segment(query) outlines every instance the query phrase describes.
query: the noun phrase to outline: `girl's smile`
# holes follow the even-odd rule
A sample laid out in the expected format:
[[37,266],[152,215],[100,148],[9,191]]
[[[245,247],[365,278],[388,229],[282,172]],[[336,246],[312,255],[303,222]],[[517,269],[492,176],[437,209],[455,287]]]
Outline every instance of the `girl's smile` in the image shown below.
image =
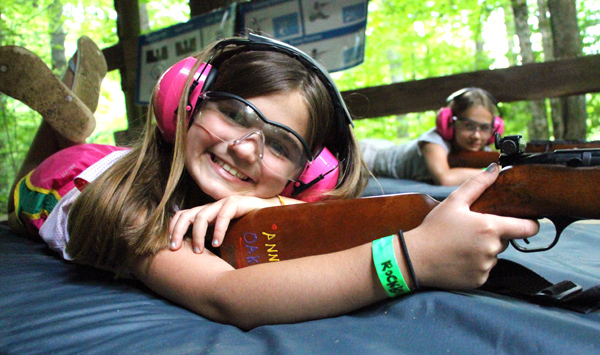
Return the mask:
[[249,177],[243,174],[227,163],[223,161],[217,157],[215,155],[211,154],[211,158],[212,162],[220,166],[230,174],[238,178],[243,181],[248,181]]

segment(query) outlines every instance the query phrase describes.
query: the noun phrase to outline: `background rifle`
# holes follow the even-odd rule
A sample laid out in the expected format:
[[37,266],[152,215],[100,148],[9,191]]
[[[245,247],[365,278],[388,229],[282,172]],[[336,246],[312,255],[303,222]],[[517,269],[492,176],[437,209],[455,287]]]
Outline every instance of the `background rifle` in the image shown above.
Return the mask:
[[[328,201],[267,208],[254,211],[237,220],[232,221],[220,250],[221,257],[236,268],[267,262],[271,262],[339,251],[370,242],[375,239],[397,233],[398,229],[409,230],[418,227],[425,217],[439,202],[424,194],[400,194],[354,199]],[[504,168],[493,185],[489,187],[471,207],[471,211],[532,219],[548,218],[555,224],[557,232],[555,240],[547,249],[555,245],[561,233],[570,223],[582,219],[600,219],[600,201],[597,197],[600,193],[600,150],[596,149],[568,150],[561,152],[534,154],[524,152],[520,143],[520,135],[503,138],[496,136],[496,143],[502,152],[500,160]]]
[[600,141],[569,140],[556,140],[552,141],[548,140],[535,140],[527,142],[524,152],[530,153],[534,153],[551,152],[558,149],[577,149],[600,148]]
[[[450,167],[459,167],[484,168],[493,162],[498,162],[501,153],[497,151],[462,151],[448,154],[448,162]],[[600,141],[566,140],[534,140],[526,143],[524,150],[525,153],[545,153],[552,152],[556,150],[573,149],[583,149],[600,148]]]

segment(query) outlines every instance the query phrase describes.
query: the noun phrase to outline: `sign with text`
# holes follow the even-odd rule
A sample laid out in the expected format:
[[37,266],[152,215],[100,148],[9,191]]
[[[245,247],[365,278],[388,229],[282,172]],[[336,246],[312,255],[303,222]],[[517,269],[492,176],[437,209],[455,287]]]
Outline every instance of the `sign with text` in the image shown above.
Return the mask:
[[161,74],[178,61],[199,52],[208,44],[219,39],[233,36],[235,25],[235,4],[230,7],[223,8],[191,19],[187,22],[179,24],[139,37],[139,41],[136,104],[148,106],[152,91]]
[[317,60],[330,72],[340,71],[357,65],[363,62],[364,58],[365,35],[368,0],[343,0],[331,1],[309,0],[260,0],[238,4],[238,14],[242,28],[246,31],[251,30],[259,34],[267,34],[278,40],[288,43],[298,48]]
[[177,61],[201,51],[208,44],[218,39],[232,36],[238,33],[254,32],[269,36],[297,47],[318,61],[330,72],[347,69],[362,63],[364,59],[365,37],[368,0],[346,0],[330,1],[308,0],[256,0],[226,7],[191,19],[185,23],[175,25],[140,37],[139,44],[136,103],[140,105],[148,105],[153,88],[162,73]]

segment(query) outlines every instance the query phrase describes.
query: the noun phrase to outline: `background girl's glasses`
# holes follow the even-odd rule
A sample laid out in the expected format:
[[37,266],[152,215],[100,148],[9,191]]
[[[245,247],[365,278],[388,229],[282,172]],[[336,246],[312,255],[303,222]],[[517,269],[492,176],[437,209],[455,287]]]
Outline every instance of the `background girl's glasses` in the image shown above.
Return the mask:
[[459,123],[460,127],[474,134],[478,129],[484,135],[491,135],[492,131],[492,124],[483,124],[475,121],[466,117],[458,117],[454,116],[453,119],[455,123]]

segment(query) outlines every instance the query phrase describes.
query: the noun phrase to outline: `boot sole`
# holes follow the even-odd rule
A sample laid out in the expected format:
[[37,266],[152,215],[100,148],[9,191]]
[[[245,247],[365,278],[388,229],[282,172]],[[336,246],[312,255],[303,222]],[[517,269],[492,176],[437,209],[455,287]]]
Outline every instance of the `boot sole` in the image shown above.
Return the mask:
[[93,131],[95,127],[95,120],[93,114],[83,102],[67,87],[60,81],[40,58],[32,52],[24,48],[16,46],[1,46],[0,51],[0,90],[9,96],[22,102],[39,113],[47,123],[61,135],[72,142],[83,142]]
[[90,111],[95,112],[98,103],[102,81],[107,72],[107,64],[102,52],[92,40],[88,36],[83,36],[78,39],[77,46],[75,69],[73,84],[71,90],[75,95],[83,101]]

